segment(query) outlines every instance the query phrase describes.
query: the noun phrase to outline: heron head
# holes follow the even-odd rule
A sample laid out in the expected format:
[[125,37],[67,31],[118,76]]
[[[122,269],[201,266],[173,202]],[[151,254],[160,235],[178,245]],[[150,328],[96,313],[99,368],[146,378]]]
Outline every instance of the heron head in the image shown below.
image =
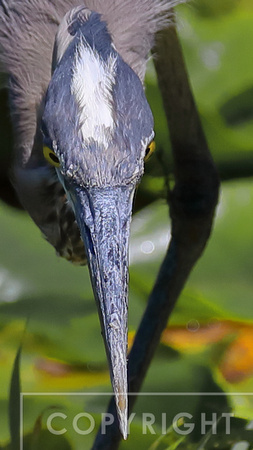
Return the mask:
[[128,242],[132,208],[133,194],[144,170],[144,161],[154,136],[152,114],[146,99],[141,81],[131,67],[124,62],[114,45],[106,26],[99,15],[84,8],[79,8],[66,17],[57,38],[58,51],[55,55],[55,66],[46,96],[42,125],[45,158],[54,166],[74,211],[87,254],[93,288],[97,302],[102,326],[122,433],[126,438],[127,428],[127,366],[126,362],[127,342],[128,266]]

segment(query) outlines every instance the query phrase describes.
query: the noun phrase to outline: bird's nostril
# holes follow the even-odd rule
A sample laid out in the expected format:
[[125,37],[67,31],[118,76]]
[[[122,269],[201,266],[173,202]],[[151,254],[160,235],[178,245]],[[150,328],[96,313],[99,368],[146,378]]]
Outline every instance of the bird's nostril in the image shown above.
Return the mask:
[[91,234],[89,227],[84,224],[85,235],[88,242],[88,247],[90,251],[93,254],[91,255],[95,255],[95,253],[92,239]]

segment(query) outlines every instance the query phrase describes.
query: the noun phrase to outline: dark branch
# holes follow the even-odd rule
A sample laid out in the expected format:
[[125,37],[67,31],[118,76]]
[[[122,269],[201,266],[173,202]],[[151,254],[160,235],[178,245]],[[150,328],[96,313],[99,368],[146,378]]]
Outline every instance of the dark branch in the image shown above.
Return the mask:
[[[135,339],[129,358],[129,392],[135,392],[139,391],[160,339],[161,334],[166,325],[178,297],[195,263],[201,255],[209,237],[211,230],[215,208],[218,198],[219,180],[202,129],[187,77],[180,45],[177,36],[175,27],[171,26],[157,36],[157,44],[154,50],[155,58],[155,65],[162,94],[172,143],[175,172],[175,186],[172,192],[168,194],[172,224],[172,238],[165,258],[162,264],[154,287]],[[114,450],[118,448],[121,438],[117,428],[117,419],[113,425],[107,429],[107,435],[98,434],[93,449]],[[129,397],[129,412],[133,407],[137,396],[133,395]],[[107,411],[115,415],[115,406],[113,398]]]

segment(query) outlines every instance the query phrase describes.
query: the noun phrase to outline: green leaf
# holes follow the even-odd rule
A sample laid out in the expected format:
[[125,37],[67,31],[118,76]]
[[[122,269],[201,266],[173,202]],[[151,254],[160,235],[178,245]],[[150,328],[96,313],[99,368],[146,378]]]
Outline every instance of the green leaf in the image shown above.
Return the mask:
[[35,437],[33,433],[25,436],[24,439],[24,450],[45,450],[45,448],[48,450],[75,450],[64,436],[56,436],[52,434],[47,430],[40,430]]
[[15,358],[11,379],[9,399],[9,421],[11,441],[11,450],[18,450],[20,443],[20,396],[21,392],[20,381],[20,359],[21,355],[22,345],[20,345]]

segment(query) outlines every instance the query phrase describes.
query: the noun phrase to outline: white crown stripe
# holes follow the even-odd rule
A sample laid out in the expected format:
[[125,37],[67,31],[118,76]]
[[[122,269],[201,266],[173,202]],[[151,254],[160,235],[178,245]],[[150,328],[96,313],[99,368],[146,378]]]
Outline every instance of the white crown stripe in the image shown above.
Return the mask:
[[75,62],[71,87],[71,91],[75,98],[80,109],[80,120],[82,136],[84,141],[92,139],[99,144],[104,144],[107,148],[108,142],[104,137],[102,130],[107,129],[107,135],[113,133],[114,123],[112,109],[112,91],[115,80],[116,64],[117,56],[110,56],[107,61],[102,60],[94,49],[92,50],[86,43],[81,42],[76,52],[75,58]]

